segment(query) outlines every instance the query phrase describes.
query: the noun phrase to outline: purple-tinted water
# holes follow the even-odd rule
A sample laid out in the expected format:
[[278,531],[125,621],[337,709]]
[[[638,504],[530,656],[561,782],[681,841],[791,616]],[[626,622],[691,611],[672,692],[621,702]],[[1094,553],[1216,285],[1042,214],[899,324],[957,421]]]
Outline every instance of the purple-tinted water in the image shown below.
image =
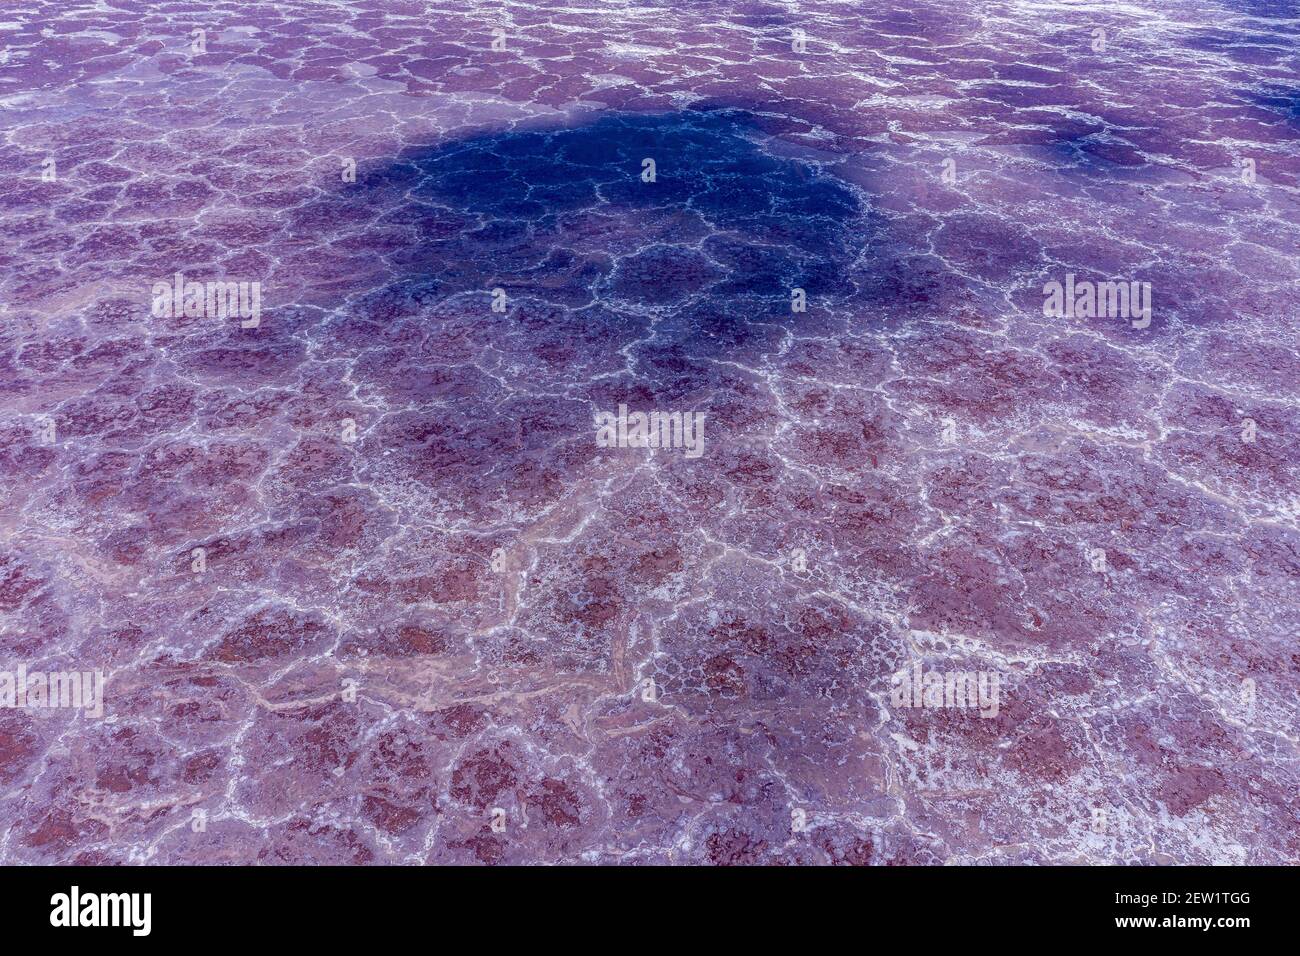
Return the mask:
[[[0,15],[0,670],[0,858],[7,862],[153,863],[1295,863],[1300,607],[1300,353],[1300,14],[1292,2],[598,3],[566,7],[402,2],[19,2]],[[103,672],[102,712],[17,695],[23,673]],[[598,413],[687,416],[671,447],[626,447],[626,430],[599,435]],[[185,283],[234,282],[231,299],[190,296]]]

